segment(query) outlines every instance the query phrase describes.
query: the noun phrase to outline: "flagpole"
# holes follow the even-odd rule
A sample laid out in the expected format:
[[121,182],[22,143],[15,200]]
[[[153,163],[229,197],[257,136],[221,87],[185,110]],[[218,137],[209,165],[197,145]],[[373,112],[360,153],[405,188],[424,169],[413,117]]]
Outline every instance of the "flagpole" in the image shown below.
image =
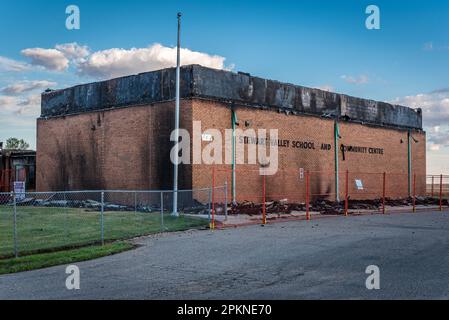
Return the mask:
[[173,176],[174,180],[173,185],[173,211],[171,215],[178,216],[178,179],[179,145],[179,127],[180,105],[180,42],[181,22],[181,18],[182,14],[179,12],[177,15],[178,23],[177,46],[177,56],[176,79],[176,94],[175,117],[175,136],[178,138],[175,142],[174,172]]

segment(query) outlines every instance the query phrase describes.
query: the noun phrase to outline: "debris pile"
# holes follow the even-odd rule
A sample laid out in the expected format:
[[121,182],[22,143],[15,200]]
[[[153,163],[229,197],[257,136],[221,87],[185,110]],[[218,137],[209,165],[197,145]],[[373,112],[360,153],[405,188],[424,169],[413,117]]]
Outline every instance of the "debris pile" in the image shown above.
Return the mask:
[[[288,199],[283,199],[285,200],[267,202],[265,203],[266,207],[266,213],[289,214],[293,211],[304,211],[306,207],[304,203],[300,204],[296,203],[288,203]],[[234,204],[232,204],[230,209],[227,213],[234,214],[238,214],[257,215],[262,214],[263,207],[262,204],[256,204],[253,202],[245,201],[245,202]]]
[[[102,205],[100,201],[90,199],[78,200],[63,200],[55,199],[59,196],[51,195],[44,199],[39,199],[30,197],[16,201],[16,205],[20,207],[30,206],[37,207],[62,208],[81,208],[86,209],[87,212],[100,212]],[[103,211],[120,211],[158,213],[161,211],[161,207],[159,203],[154,204],[142,202],[141,203],[131,204],[121,201],[121,203],[107,202],[105,201],[103,205]],[[178,209],[185,214],[197,214],[208,215],[208,204],[203,204],[194,199],[186,200],[179,204]],[[9,206],[13,206],[13,202],[11,198],[3,203]],[[164,205],[164,211],[171,211],[170,203]]]
[[[312,212],[319,212],[325,215],[333,215],[344,214],[345,210],[345,201],[337,202],[324,199],[318,199],[310,202],[309,209]],[[290,214],[293,212],[302,212],[306,211],[306,207],[305,203],[289,203],[287,199],[277,201],[270,201],[265,203],[267,214],[273,213],[278,214]],[[244,201],[244,202],[232,204],[227,213],[233,215],[239,214],[254,215],[261,215],[264,207],[260,204],[248,201]],[[383,204],[382,199],[364,200],[355,200],[349,199],[348,204],[348,210],[380,210]],[[411,206],[413,205],[413,197],[402,199],[395,199],[385,198],[385,205],[390,207]],[[428,197],[422,197],[418,196],[415,199],[415,205],[434,206],[439,205],[439,199]],[[445,199],[443,201],[443,206],[449,206],[449,200]]]

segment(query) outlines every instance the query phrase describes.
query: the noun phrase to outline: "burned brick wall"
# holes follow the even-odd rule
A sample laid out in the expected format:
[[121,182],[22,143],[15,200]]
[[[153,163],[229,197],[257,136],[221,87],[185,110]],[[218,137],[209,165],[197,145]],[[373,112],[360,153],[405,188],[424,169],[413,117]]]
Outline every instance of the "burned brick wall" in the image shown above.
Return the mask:
[[[277,109],[284,109],[293,113],[316,115],[334,118],[341,117],[354,122],[367,123],[405,128],[422,129],[422,115],[420,110],[415,110],[402,106],[344,95],[252,76],[245,73],[238,73],[208,68],[197,65],[189,65],[181,68],[180,93],[182,98],[187,99],[195,97],[242,104],[255,108],[263,107]],[[81,113],[99,110],[112,109],[125,106],[142,105],[173,100],[175,96],[175,68],[170,68],[99,82],[81,85],[66,89],[48,92],[42,95],[41,117],[50,117]]]
[[[237,73],[192,65],[181,67],[181,127],[192,132],[192,121],[202,121],[203,129],[214,128],[224,131],[231,128],[231,107],[235,108],[240,122],[239,129],[279,129],[279,172],[274,176],[267,177],[267,193],[273,198],[303,199],[305,194],[304,171],[311,171],[310,186],[313,197],[336,197],[334,129],[335,121],[339,123],[341,137],[338,142],[339,176],[339,196],[344,194],[345,171],[351,171],[349,188],[354,198],[377,197],[380,191],[379,176],[384,171],[396,175],[388,176],[387,189],[396,196],[408,196],[407,159],[408,131],[414,136],[411,148],[413,174],[417,175],[417,192],[425,186],[425,134],[422,130],[422,112],[410,108],[254,77],[245,73]],[[41,117],[38,121],[37,153],[37,190],[110,189],[170,189],[172,184],[172,165],[170,159],[170,134],[174,123],[175,68],[171,68],[43,93],[42,98]],[[258,165],[238,165],[236,184],[240,199],[261,201],[262,178],[258,173]],[[212,186],[211,166],[195,164],[181,166],[180,187],[185,189]],[[217,184],[230,183],[230,165],[218,165]],[[366,186],[362,194],[355,187],[354,180],[362,180]]]
[[[151,105],[146,105],[102,111],[84,113],[76,115],[39,119],[37,125],[37,191],[118,189],[133,190],[164,190],[172,188],[172,165],[170,159],[170,151],[172,147],[170,136],[174,123],[174,103],[169,102]],[[191,123],[191,102],[187,100],[181,104],[182,119],[181,126],[190,129]],[[191,188],[190,166],[180,166],[180,188]]]

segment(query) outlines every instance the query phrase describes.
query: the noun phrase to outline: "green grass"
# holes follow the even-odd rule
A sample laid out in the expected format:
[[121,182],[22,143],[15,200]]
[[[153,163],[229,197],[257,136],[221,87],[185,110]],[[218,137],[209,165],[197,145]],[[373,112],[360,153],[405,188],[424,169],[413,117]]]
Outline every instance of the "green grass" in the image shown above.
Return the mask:
[[124,242],[115,242],[106,244],[103,246],[92,246],[69,250],[42,254],[38,254],[16,258],[4,259],[0,260],[0,274],[5,274],[26,271],[48,267],[57,265],[68,264],[93,259],[110,255],[125,251],[134,248],[132,244]]
[[[17,231],[18,247],[20,255],[24,255],[75,248],[99,243],[101,236],[100,212],[92,211],[80,208],[18,207],[17,209]],[[161,213],[128,212],[104,212],[104,237],[106,241],[126,239],[165,231],[179,231],[194,228],[200,228],[209,225],[207,220],[194,217],[181,216],[177,218],[168,214],[164,214],[164,230],[161,226]],[[0,258],[7,258],[12,256],[14,252],[13,229],[13,212],[11,206],[0,206]]]

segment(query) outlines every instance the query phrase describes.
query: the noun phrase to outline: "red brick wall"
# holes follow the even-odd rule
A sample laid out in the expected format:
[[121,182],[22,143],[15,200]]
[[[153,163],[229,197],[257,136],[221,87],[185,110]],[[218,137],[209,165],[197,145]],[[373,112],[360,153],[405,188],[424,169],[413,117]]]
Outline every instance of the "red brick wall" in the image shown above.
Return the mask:
[[[170,161],[170,150],[172,146],[169,137],[173,127],[174,103],[161,103],[149,106],[137,106],[49,119],[39,119],[37,129],[37,187],[38,191],[61,190],[114,189],[170,189],[172,185],[172,165]],[[334,153],[333,139],[334,121],[318,117],[290,115],[273,111],[236,106],[236,110],[241,129],[279,129],[279,139],[289,141],[289,147],[279,147],[279,172],[266,178],[267,198],[303,201],[305,193],[305,179],[300,179],[299,168],[310,171],[311,192],[314,196],[335,198]],[[345,185],[345,171],[350,170],[349,189],[351,198],[376,198],[382,194],[382,172],[387,172],[387,197],[407,197],[407,131],[395,130],[342,122],[340,126],[340,144],[384,149],[384,155],[345,152],[345,161],[339,150],[340,176],[340,196],[344,197]],[[220,129],[224,136],[224,129],[231,129],[231,110],[226,103],[195,99],[181,101],[181,127],[192,132],[192,120],[201,121],[203,130],[214,128]],[[261,201],[262,177],[258,174],[258,165],[237,165],[237,200]],[[207,165],[182,165],[180,171],[180,188],[199,188],[212,186],[212,167]],[[417,194],[425,191],[425,154],[426,146],[424,133],[414,132],[413,136],[420,142],[412,142],[413,169],[417,176]],[[216,180],[217,185],[223,185],[226,180],[229,184],[228,199],[231,199],[230,187],[231,179],[230,165],[221,165],[217,167]],[[294,141],[314,142],[315,150],[305,150],[291,147]],[[354,179],[362,179],[364,186],[364,191],[356,190]],[[331,146],[331,150],[321,150],[322,144]]]
[[[290,146],[279,148],[279,172],[266,178],[267,199],[286,199],[304,201],[305,195],[305,179],[300,180],[299,167],[310,172],[310,189],[315,198],[324,197],[335,198],[334,151],[334,121],[317,117],[288,115],[274,111],[260,110],[244,107],[235,107],[240,129],[278,129],[280,140],[289,140]],[[340,126],[340,144],[383,149],[384,155],[365,153],[345,153],[345,161],[341,151],[339,151],[340,179],[340,197],[343,198],[345,193],[345,172],[349,169],[349,192],[352,199],[366,199],[381,197],[383,186],[383,172],[387,172],[386,187],[388,197],[404,197],[408,196],[407,171],[407,131],[396,130],[343,122]],[[193,100],[193,120],[201,121],[203,129],[218,128],[224,133],[224,128],[231,128],[231,109],[224,103]],[[249,165],[237,165],[236,186],[238,200],[261,201],[262,179],[257,170],[259,166]],[[417,177],[417,193],[422,194],[425,190],[425,154],[426,146],[424,133],[413,132],[413,136],[420,142],[412,144],[412,164]],[[202,165],[194,165],[192,176],[194,187],[211,186],[212,168]],[[216,169],[216,184],[222,186],[226,180],[231,185],[231,165],[218,165]],[[305,150],[292,147],[293,141],[314,142],[315,150]],[[357,190],[354,179],[362,179],[364,191]],[[331,150],[321,150],[322,144],[331,145]],[[231,191],[229,186],[227,199],[230,199]],[[245,126],[246,121],[250,126]]]

